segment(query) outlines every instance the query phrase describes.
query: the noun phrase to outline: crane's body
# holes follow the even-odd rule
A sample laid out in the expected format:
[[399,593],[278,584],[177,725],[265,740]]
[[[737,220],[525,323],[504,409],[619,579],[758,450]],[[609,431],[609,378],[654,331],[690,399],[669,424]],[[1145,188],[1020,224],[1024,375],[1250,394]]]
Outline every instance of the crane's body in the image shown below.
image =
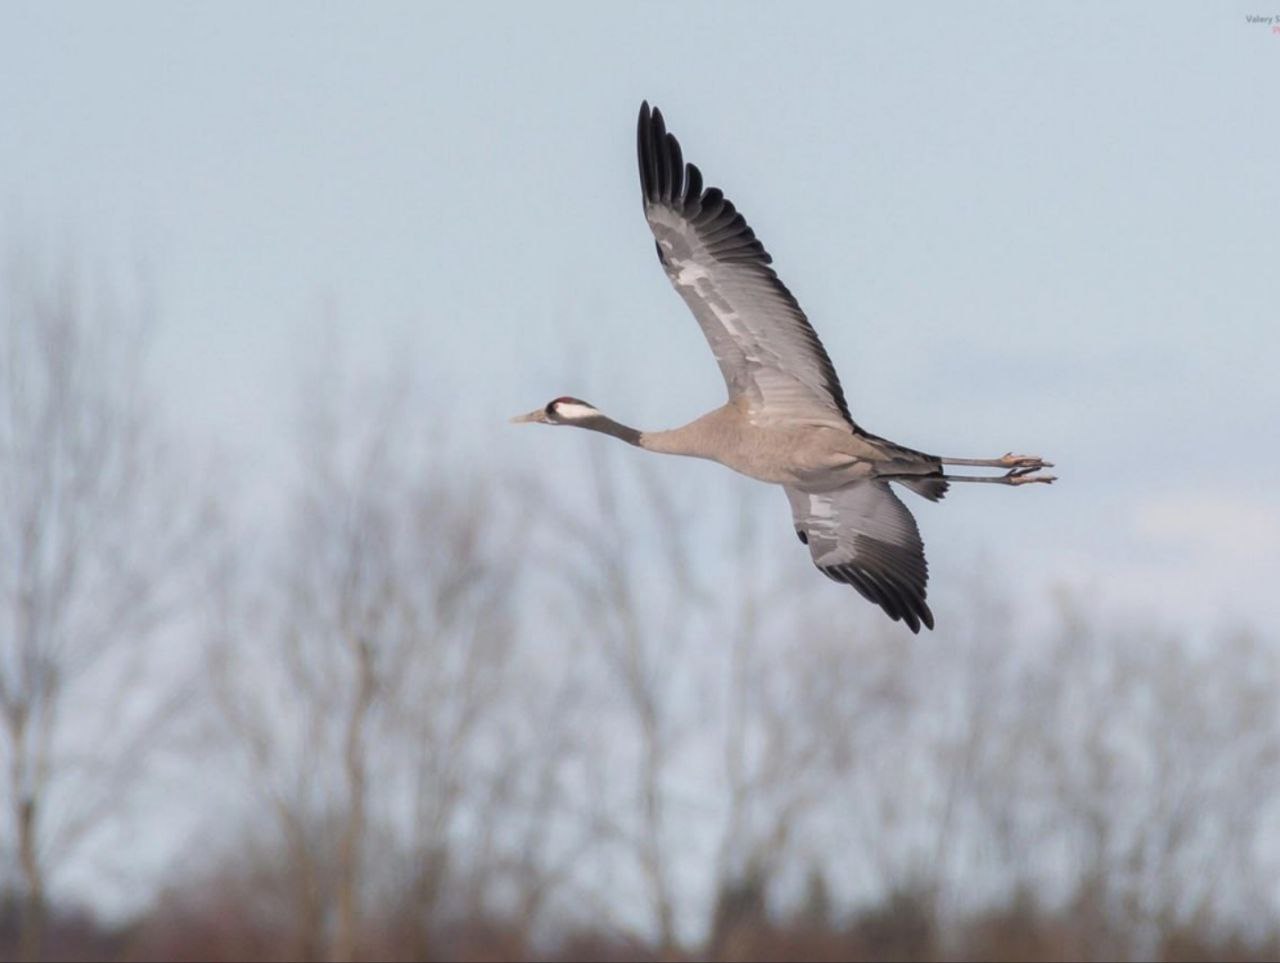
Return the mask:
[[854,482],[881,477],[937,476],[941,464],[933,457],[849,431],[848,425],[822,424],[756,424],[740,402],[730,402],[677,429],[639,433],[637,446],[650,451],[709,459],[757,481],[793,487],[806,492],[826,492]]
[[[790,500],[796,532],[825,576],[852,586],[914,632],[934,622],[926,601],[927,565],[915,520],[889,486],[894,482],[933,502],[942,499],[952,481],[1019,485],[1056,480],[1037,472],[1051,465],[1036,456],[1007,454],[993,459],[950,458],[921,453],[866,432],[852,418],[834,367],[800,307],[770,266],[771,259],[735,207],[717,188],[703,189],[700,171],[692,164],[685,165],[677,139],[666,131],[661,113],[642,104],[636,141],[644,208],[663,269],[702,327],[730,393],[726,404],[679,428],[649,433],[618,423],[581,400],[564,396],[512,421],[572,425],[607,434],[648,451],[709,459],[756,480],[782,486]],[[993,476],[948,475],[945,465],[999,468],[1004,473]]]

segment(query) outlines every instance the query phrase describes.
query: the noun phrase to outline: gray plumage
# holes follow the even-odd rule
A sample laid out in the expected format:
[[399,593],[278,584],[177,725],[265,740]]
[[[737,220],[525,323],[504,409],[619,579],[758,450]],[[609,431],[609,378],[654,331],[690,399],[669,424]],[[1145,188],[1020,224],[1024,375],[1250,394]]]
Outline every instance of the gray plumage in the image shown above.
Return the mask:
[[[717,188],[705,188],[698,167],[684,162],[678,141],[666,129],[660,110],[640,109],[637,146],[643,206],[663,269],[703,330],[728,387],[728,403],[679,429],[645,433],[618,423],[579,399],[563,397],[513,421],[576,425],[605,433],[649,451],[710,459],[750,477],[783,486],[790,502],[796,534],[809,548],[815,565],[829,578],[848,584],[914,632],[934,622],[925,598],[928,573],[921,538],[912,515],[889,487],[893,481],[928,499],[941,500],[951,481],[986,482],[1014,485],[1055,480],[1036,472],[1050,464],[1037,457],[1009,454],[997,459],[955,459],[925,454],[868,433],[853,420],[833,364],[801,308],[771,267],[771,258],[735,206]],[[1003,468],[998,476],[954,476],[943,473],[945,464]]]

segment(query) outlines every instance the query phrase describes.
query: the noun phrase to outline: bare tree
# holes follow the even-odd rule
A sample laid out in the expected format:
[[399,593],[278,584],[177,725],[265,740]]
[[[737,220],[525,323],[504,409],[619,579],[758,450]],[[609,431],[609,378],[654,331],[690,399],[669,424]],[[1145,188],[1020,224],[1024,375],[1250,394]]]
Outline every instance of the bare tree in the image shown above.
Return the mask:
[[184,572],[198,541],[200,509],[172,474],[143,390],[143,351],[151,312],[145,298],[118,304],[107,294],[92,295],[71,264],[49,271],[37,259],[12,250],[0,276],[0,627],[0,749],[6,762],[3,801],[7,814],[6,844],[15,854],[24,892],[21,956],[34,960],[40,953],[50,873],[91,833],[122,806],[159,729],[181,697],[168,682],[148,676],[150,640],[173,615]]
[[[217,700],[254,788],[267,803],[296,863],[297,949],[344,961],[360,956],[369,906],[395,907],[417,955],[427,956],[443,893],[460,892],[459,879],[485,875],[485,846],[502,848],[492,826],[510,815],[499,805],[514,773],[500,764],[511,741],[502,737],[513,686],[531,681],[516,658],[513,610],[523,535],[519,515],[488,497],[484,480],[441,468],[441,448],[411,414],[412,388],[402,368],[373,388],[331,370],[312,382],[306,398],[299,480],[290,495],[290,515],[268,560],[235,565],[229,577],[237,621],[218,634],[212,653]],[[306,826],[324,825],[332,845],[322,861]]]
[[[769,891],[792,859],[798,871],[803,858],[797,840],[804,835],[812,810],[831,792],[849,745],[844,737],[851,720],[869,709],[850,670],[855,667],[860,633],[848,627],[841,630],[839,616],[824,629],[816,615],[824,610],[823,582],[814,582],[800,552],[793,555],[794,565],[775,563],[762,530],[762,519],[768,519],[770,535],[791,537],[781,526],[783,506],[775,504],[772,516],[750,492],[740,496],[725,549],[732,559],[732,574],[718,598],[719,613],[711,643],[725,654],[715,671],[724,694],[722,718],[716,729],[723,768],[724,813],[715,829],[714,888],[706,940],[707,951],[713,958],[733,958],[734,946],[765,924]],[[812,864],[802,870],[814,877]]]
[[[649,924],[661,954],[679,951],[680,931],[705,920],[707,944],[715,955],[736,922],[761,923],[766,888],[790,855],[810,807],[824,795],[839,742],[826,727],[851,695],[834,683],[830,663],[795,619],[813,599],[807,566],[777,566],[760,533],[761,518],[784,518],[785,504],[768,515],[751,492],[709,508],[703,500],[684,497],[649,463],[623,468],[626,455],[595,447],[587,449],[590,499],[548,509],[554,570],[566,593],[562,624],[588,641],[585,650],[600,696],[594,724],[600,742],[586,747],[607,786],[597,850],[625,853],[646,896]],[[692,890],[688,871],[702,855],[708,860],[707,888]]]
[[[569,594],[562,612],[570,632],[589,640],[588,648],[596,654],[601,683],[618,696],[620,712],[603,710],[596,724],[604,742],[596,749],[612,758],[597,763],[628,788],[629,798],[616,799],[604,806],[606,824],[600,827],[602,843],[619,845],[634,860],[644,887],[660,953],[674,953],[678,942],[675,893],[671,864],[673,845],[669,782],[674,757],[696,717],[690,695],[698,690],[691,666],[698,611],[704,601],[690,559],[690,538],[698,531],[671,491],[648,464],[637,465],[638,489],[624,493],[616,453],[595,446],[587,450],[592,503],[563,506],[548,497],[548,516],[554,519],[556,568]],[[623,514],[622,497],[641,499],[642,511]],[[625,769],[615,762],[623,753],[630,763]]]
[[1280,744],[1280,703],[1270,682],[1276,675],[1276,650],[1245,634],[1202,642],[1155,630],[1105,631],[1076,606],[1066,605],[1061,633],[1046,652],[1045,668],[1059,680],[1057,686],[1041,686],[1043,720],[1032,750],[1039,751],[1049,832],[1067,840],[1078,857],[1079,893],[1095,919],[1092,936],[1098,957],[1122,952],[1138,958],[1156,953],[1161,939],[1194,918],[1224,918],[1230,907],[1252,905],[1254,888],[1248,881],[1260,828],[1268,825],[1268,804],[1275,795]]

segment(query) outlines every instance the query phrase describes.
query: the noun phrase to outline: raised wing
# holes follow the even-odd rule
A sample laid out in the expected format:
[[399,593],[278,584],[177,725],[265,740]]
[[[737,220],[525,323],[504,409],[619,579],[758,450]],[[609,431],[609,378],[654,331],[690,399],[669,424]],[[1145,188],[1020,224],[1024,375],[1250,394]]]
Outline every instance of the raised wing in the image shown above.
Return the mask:
[[809,547],[816,567],[831,579],[852,585],[863,596],[879,606],[894,620],[902,620],[917,634],[922,624],[933,629],[933,616],[926,602],[927,567],[923,545],[913,516],[884,481],[864,481],[827,493],[810,494],[787,488],[797,534]]
[[660,111],[641,106],[638,128],[638,158],[645,214],[654,235],[663,268],[701,326],[724,376],[731,400],[745,399],[751,419],[757,423],[780,422],[831,423],[854,427],[836,372],[818,337],[794,298],[769,265],[772,260],[734,205],[717,188],[704,189],[698,167],[684,164],[677,139],[667,131]]

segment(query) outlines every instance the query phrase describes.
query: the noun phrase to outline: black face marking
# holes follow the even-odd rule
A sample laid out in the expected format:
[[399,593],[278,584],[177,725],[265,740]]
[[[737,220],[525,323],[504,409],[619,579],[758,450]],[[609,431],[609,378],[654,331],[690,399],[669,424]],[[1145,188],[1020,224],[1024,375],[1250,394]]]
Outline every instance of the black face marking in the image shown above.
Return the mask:
[[796,529],[796,534],[801,543],[808,546],[808,537],[806,532],[800,529]]

